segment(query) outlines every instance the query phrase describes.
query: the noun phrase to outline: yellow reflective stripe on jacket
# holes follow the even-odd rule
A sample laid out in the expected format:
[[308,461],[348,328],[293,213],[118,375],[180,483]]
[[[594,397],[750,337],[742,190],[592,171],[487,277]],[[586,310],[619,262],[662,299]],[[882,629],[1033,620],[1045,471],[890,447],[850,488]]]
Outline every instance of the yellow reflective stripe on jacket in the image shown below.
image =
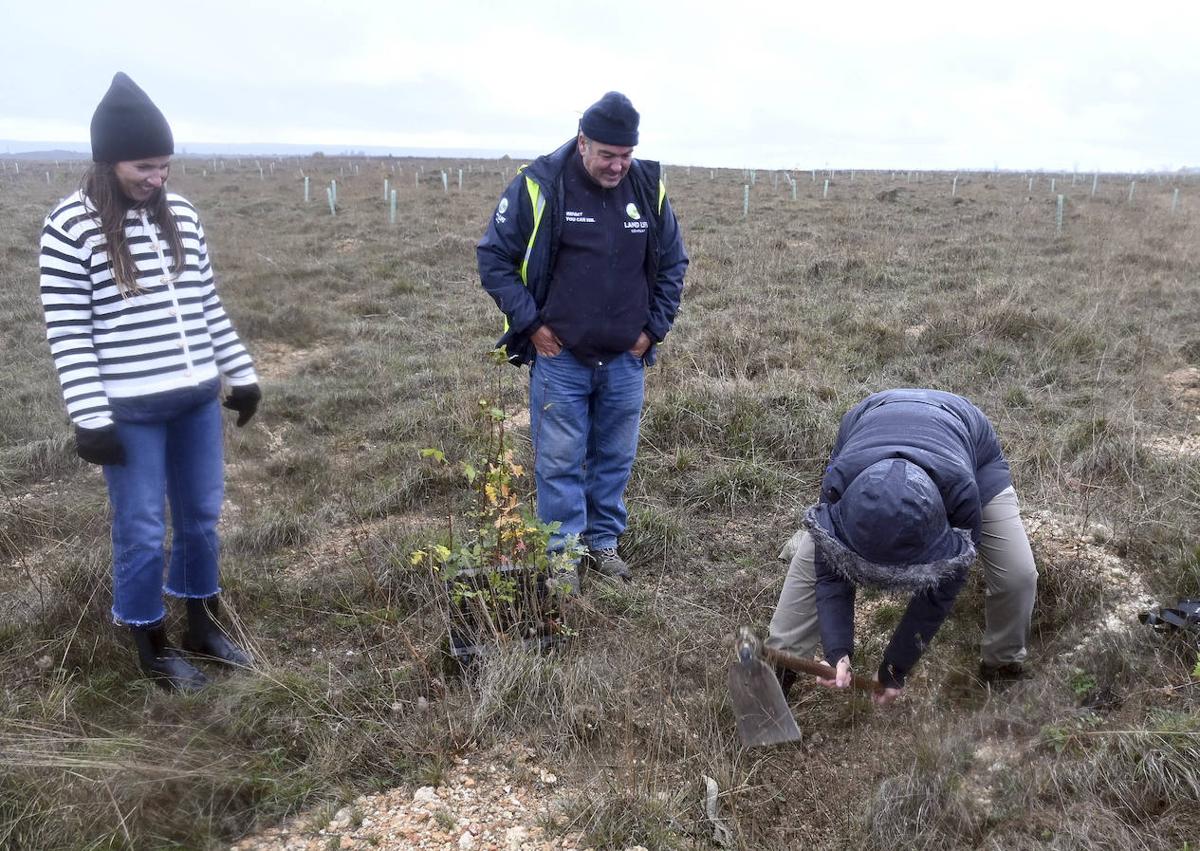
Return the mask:
[[660,179],[659,184],[659,189],[657,207],[657,212],[661,215],[663,203],[666,196],[666,189],[665,182]]
[[529,260],[538,232],[546,201],[542,195],[540,187],[533,179],[525,177],[526,187],[530,197],[533,209],[534,223],[520,269],[520,276],[523,283],[528,287],[527,276],[527,269]]

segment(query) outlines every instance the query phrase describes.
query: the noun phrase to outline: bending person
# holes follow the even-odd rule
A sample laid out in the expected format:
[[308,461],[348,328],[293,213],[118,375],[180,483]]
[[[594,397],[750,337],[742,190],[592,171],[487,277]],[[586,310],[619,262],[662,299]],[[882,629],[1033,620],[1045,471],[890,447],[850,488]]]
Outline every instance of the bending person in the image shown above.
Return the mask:
[[[944,621],[965,582],[968,569],[978,554],[985,580],[985,620],[980,677],[988,683],[1022,678],[1038,574],[1020,515],[1010,471],[991,423],[979,409],[961,396],[935,390],[897,389],[873,394],[845,414],[821,486],[819,502],[805,511],[803,535],[793,556],[771,624],[768,645],[811,658],[820,639],[828,663],[836,668],[836,677],[821,683],[833,687],[850,686],[853,651],[855,587],[863,585],[913,594],[886,649],[876,676],[884,688],[874,700],[887,704],[899,697],[907,676]],[[794,673],[780,672],[785,692],[794,680]]]
[[[102,466],[112,508],[113,618],[130,629],[143,671],[169,689],[193,690],[205,684],[205,676],[166,640],[164,594],[185,599],[188,619],[183,648],[227,665],[247,666],[250,657],[228,638],[216,622],[219,587],[217,522],[223,498],[222,426],[219,403],[222,377],[230,387],[224,405],[237,411],[241,427],[255,414],[260,397],[255,371],[217,296],[203,230],[196,211],[185,198],[166,191],[174,138],[162,113],[130,78],[118,72],[90,122],[93,162],[80,190],[60,202],[46,219],[41,238],[41,292],[48,337],[81,459]],[[165,509],[169,499],[173,533],[170,557],[164,586]]]

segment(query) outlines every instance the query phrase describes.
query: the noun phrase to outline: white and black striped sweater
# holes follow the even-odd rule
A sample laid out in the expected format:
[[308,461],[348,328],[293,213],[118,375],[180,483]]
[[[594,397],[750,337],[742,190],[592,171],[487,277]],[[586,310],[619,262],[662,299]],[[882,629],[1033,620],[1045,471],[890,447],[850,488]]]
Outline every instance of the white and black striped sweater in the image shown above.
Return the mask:
[[47,325],[47,334],[71,421],[84,428],[101,428],[113,422],[108,398],[126,398],[197,386],[221,375],[232,387],[257,383],[251,358],[239,340],[215,290],[205,237],[197,212],[186,199],[170,192],[167,197],[185,252],[185,265],[174,280],[169,274],[172,263],[170,247],[140,209],[130,210],[125,224],[129,248],[138,270],[139,294],[123,297],[113,280],[104,237],[90,202],[80,190],[62,201],[45,220],[40,243],[41,298]]

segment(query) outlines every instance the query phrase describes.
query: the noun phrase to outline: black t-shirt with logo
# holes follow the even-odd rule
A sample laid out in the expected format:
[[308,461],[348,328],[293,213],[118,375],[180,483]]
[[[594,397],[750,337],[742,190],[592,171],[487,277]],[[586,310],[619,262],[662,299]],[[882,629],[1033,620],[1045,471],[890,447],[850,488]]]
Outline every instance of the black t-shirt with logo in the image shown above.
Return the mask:
[[564,173],[564,197],[562,231],[546,303],[541,310],[541,317],[576,358],[591,366],[602,365],[633,346],[649,318],[649,290],[645,264],[648,239],[646,212],[638,209],[629,177],[612,189],[605,189],[594,182],[584,169],[579,152],[574,153]]

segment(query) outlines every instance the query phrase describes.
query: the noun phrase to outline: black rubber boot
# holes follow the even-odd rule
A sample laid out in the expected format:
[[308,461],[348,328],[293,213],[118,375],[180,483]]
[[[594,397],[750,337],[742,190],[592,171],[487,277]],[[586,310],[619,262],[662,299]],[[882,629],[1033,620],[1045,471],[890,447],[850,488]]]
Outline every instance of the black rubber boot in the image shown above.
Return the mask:
[[174,648],[168,642],[162,621],[148,626],[130,626],[130,632],[139,657],[140,667],[147,676],[165,689],[183,692],[193,692],[205,687],[208,679]]
[[188,625],[181,642],[183,649],[189,652],[232,667],[250,667],[253,662],[252,657],[232,641],[217,621],[219,610],[218,596],[214,596],[202,599],[186,599],[186,606]]

